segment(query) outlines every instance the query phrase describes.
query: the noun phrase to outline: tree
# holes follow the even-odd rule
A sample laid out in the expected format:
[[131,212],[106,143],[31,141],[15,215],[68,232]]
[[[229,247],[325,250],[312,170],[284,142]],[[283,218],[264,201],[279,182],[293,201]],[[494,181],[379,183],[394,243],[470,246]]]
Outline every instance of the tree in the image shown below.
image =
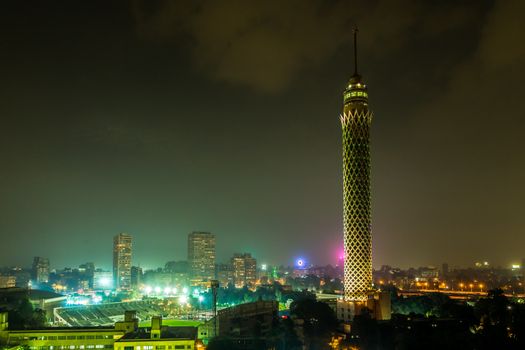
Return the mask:
[[8,315],[9,319],[9,324],[11,329],[36,329],[45,327],[46,321],[45,311],[38,309],[34,310],[33,307],[28,298],[25,297],[20,299],[13,301],[12,309],[10,310]]
[[325,303],[310,299],[302,299],[304,300],[295,301],[290,305],[290,314],[297,319],[301,319],[304,321],[303,328],[305,336],[305,339],[308,343],[310,349],[315,349],[320,348],[329,342],[332,333],[336,331],[338,324],[336,316],[332,309]]
[[479,320],[479,342],[480,348],[509,348],[511,341],[509,337],[509,333],[511,317],[510,310],[513,308],[501,289],[496,289],[488,292],[487,298],[479,300],[476,304],[474,311],[476,316]]

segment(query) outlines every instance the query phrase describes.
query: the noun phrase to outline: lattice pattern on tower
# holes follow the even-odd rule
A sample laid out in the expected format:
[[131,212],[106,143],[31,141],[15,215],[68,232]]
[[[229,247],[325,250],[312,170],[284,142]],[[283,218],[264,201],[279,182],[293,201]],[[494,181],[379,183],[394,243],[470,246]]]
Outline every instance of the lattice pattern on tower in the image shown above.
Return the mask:
[[370,153],[369,146],[370,126],[373,114],[366,108],[348,109],[341,117],[343,140],[343,181],[344,225],[344,246],[345,250],[344,273],[344,298],[348,301],[364,301],[368,299],[368,295],[372,288],[372,257],[371,224],[370,181]]

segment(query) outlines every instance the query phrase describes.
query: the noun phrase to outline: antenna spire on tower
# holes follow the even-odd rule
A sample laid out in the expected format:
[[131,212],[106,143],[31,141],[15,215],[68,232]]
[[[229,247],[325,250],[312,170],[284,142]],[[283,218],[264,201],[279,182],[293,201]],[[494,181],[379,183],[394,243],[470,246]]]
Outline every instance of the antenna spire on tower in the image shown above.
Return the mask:
[[357,66],[358,68],[357,59],[357,35],[358,31],[359,31],[357,26],[354,26],[353,32],[354,38],[354,75],[358,75],[358,71]]

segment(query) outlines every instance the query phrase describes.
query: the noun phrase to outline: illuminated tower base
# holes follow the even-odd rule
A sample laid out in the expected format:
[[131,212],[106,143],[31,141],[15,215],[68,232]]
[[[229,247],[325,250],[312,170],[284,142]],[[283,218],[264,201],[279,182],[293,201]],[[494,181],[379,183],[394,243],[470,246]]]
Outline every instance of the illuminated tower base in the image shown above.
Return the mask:
[[356,315],[360,315],[364,312],[369,313],[372,318],[378,320],[389,320],[391,317],[391,296],[389,292],[371,292],[368,299],[365,301],[346,301],[340,298],[337,302],[336,313],[338,320],[345,322],[351,322]]

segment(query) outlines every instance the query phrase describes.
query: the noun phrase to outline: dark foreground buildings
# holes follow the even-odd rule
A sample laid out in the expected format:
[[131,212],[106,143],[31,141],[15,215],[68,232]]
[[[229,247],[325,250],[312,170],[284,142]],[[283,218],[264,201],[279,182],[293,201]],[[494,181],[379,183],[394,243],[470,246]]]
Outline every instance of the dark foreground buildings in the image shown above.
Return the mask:
[[137,350],[141,349],[146,350],[174,350],[178,349],[191,350],[202,347],[202,342],[197,339],[198,327],[175,327],[163,326],[161,317],[152,318],[151,327],[138,327],[138,320],[134,311],[127,311],[123,321],[116,322],[113,327],[53,327],[38,329],[16,330],[9,330],[7,312],[0,313],[0,346],[10,348],[23,348],[33,350],[83,350],[96,349]]

